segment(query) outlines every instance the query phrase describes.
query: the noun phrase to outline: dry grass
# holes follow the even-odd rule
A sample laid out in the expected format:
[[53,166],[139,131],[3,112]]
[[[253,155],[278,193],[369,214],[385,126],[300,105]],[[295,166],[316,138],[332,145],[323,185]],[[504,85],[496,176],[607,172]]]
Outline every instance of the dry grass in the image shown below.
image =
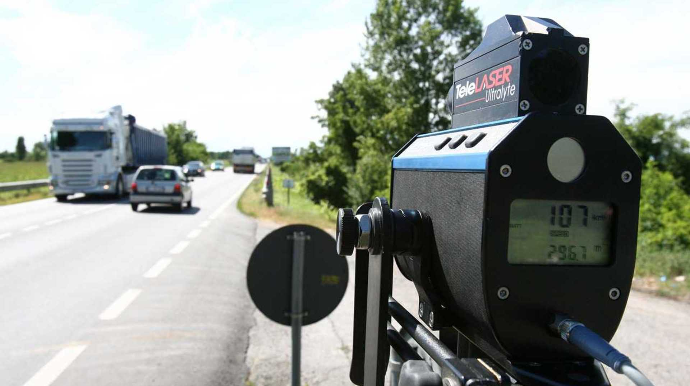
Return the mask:
[[318,205],[309,200],[299,188],[299,181],[297,189],[291,189],[290,196],[290,205],[287,204],[287,189],[282,187],[282,180],[289,177],[276,167],[272,167],[274,194],[274,207],[267,207],[261,193],[265,176],[265,171],[258,175],[242,195],[238,202],[238,208],[243,213],[256,218],[280,224],[306,224],[315,226],[330,232],[334,232],[337,213],[333,210]]

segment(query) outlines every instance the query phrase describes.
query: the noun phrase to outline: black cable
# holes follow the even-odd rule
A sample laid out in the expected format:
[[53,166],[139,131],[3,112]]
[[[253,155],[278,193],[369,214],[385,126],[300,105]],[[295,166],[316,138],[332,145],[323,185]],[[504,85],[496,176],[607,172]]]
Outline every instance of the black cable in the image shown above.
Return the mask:
[[583,325],[583,324],[562,315],[556,315],[554,323],[550,325],[551,329],[558,334],[565,341],[574,345],[583,351],[611,368],[618,373],[626,375],[635,385],[642,386],[654,386],[649,379],[633,365],[629,357],[621,353],[597,334]]

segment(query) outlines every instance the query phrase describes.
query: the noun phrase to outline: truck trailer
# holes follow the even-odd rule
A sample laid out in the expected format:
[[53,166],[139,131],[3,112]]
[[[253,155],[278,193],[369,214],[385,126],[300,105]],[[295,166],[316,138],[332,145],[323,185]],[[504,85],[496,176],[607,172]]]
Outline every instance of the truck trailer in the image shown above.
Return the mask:
[[239,173],[241,172],[246,173],[254,173],[255,171],[256,155],[253,148],[249,147],[245,147],[240,149],[233,149],[233,173]]
[[70,194],[83,193],[87,195],[114,195],[118,197],[129,192],[132,176],[141,165],[164,165],[167,161],[167,138],[163,133],[137,125],[135,117],[131,115],[123,115],[122,108],[118,105],[97,114],[72,116],[55,119],[51,126],[48,160],[50,179],[50,188],[58,201],[65,201]]

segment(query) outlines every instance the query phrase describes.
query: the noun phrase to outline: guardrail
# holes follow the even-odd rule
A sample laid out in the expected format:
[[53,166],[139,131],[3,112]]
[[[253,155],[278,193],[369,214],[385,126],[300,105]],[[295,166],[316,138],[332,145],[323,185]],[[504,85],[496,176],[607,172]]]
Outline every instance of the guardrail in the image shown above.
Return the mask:
[[267,168],[266,176],[264,182],[262,190],[262,195],[268,206],[273,206],[273,190],[272,175],[270,165]]
[[49,179],[42,179],[40,180],[34,180],[22,181],[14,182],[0,183],[0,192],[29,189],[38,187],[49,186]]

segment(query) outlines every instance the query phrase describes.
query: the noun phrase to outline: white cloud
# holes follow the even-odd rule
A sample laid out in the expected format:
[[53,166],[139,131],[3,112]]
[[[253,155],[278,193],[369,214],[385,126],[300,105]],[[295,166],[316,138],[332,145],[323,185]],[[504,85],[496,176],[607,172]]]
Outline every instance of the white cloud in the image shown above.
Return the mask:
[[331,84],[347,70],[351,61],[358,58],[363,25],[359,22],[296,34],[258,30],[232,18],[222,18],[209,22],[197,14],[191,34],[173,48],[157,49],[147,44],[147,36],[139,34],[104,15],[76,15],[57,10],[45,4],[20,9],[21,15],[0,25],[0,50],[4,45],[16,60],[17,70],[5,88],[13,90],[15,97],[5,96],[0,106],[0,122],[5,129],[0,137],[0,148],[13,148],[17,136],[26,135],[28,143],[37,142],[48,129],[52,117],[62,111],[92,111],[120,104],[144,126],[158,127],[167,122],[187,120],[188,124],[211,149],[219,150],[242,146],[254,146],[265,155],[273,145],[304,146],[311,140],[318,140],[324,132],[310,117],[317,113],[314,101],[326,96]]

